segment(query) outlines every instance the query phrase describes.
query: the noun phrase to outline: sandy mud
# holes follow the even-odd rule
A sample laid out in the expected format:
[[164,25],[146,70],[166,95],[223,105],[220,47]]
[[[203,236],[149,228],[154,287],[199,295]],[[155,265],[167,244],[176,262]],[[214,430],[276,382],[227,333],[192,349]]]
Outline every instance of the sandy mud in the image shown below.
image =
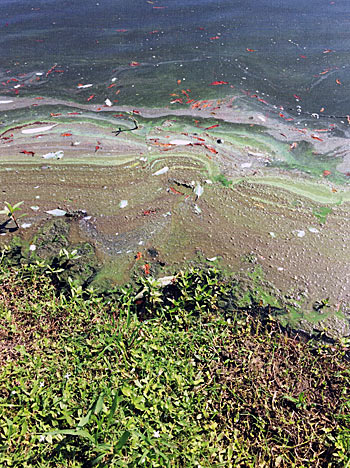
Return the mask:
[[[350,151],[345,132],[331,124],[308,123],[289,121],[287,116],[277,118],[261,108],[247,107],[237,96],[218,101],[203,101],[189,108],[139,109],[111,106],[98,106],[31,98],[15,99],[1,98],[2,122],[0,133],[0,172],[2,201],[17,202],[23,200],[22,211],[28,215],[20,221],[21,229],[14,233],[10,222],[2,224],[0,242],[7,243],[17,234],[31,245],[37,231],[58,213],[74,218],[70,235],[76,240],[87,241],[93,245],[102,268],[96,278],[96,283],[107,281],[118,284],[126,283],[135,273],[162,276],[188,264],[215,265],[242,278],[259,268],[262,283],[289,302],[290,312],[286,320],[306,330],[331,328],[333,336],[350,334],[350,258],[347,251],[349,244],[350,194],[348,182],[350,167]],[[327,307],[316,307],[323,302]]]

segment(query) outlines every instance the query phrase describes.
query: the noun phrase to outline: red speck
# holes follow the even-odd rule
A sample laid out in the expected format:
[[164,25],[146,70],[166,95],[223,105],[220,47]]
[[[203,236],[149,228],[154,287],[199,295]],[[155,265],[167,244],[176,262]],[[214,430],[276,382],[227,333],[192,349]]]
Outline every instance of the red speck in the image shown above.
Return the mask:
[[213,86],[228,84],[228,82],[224,81],[215,81],[209,84]]

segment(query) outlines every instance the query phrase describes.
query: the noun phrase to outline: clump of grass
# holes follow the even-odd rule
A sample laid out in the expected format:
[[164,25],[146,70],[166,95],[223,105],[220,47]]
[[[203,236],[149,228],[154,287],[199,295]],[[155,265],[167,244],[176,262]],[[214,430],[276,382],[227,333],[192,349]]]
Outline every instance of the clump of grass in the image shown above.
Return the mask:
[[264,323],[242,311],[220,309],[219,305],[230,292],[230,284],[225,282],[216,270],[179,272],[174,282],[162,289],[152,278],[141,279],[140,290],[130,285],[100,297],[90,289],[75,288],[73,281],[70,294],[57,290],[56,272],[40,263],[15,267],[0,265],[0,363],[1,375],[0,406],[0,465],[6,467],[129,467],[134,466],[157,467],[345,467],[349,461],[350,436],[349,427],[349,372],[342,344],[327,346],[317,343],[302,343],[282,332],[275,320],[267,319]]
[[232,185],[232,181],[231,181],[226,178],[224,174],[220,173],[220,174],[214,177],[214,181],[216,182],[220,182],[224,187],[230,187]]

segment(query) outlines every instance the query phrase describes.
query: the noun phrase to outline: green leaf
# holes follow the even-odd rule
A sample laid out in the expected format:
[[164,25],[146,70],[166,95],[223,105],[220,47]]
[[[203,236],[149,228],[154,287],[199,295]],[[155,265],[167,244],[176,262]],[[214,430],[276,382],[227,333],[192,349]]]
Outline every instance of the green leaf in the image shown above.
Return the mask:
[[120,438],[115,448],[117,449],[115,450],[120,450],[127,442],[131,434],[129,431],[125,431]]
[[99,464],[103,459],[106,455],[104,452],[102,455],[100,455],[93,460],[91,462],[91,466],[95,466]]
[[117,396],[116,394],[114,397],[110,411],[108,415],[108,424],[109,426],[111,422],[115,413],[118,404],[119,398],[118,394]]
[[93,438],[87,431],[79,429],[75,430],[76,429],[66,429],[62,430],[58,430],[54,431],[44,434],[45,435],[69,435],[76,436],[89,439],[90,441],[94,442],[94,440]]
[[23,201],[17,203],[12,207],[12,211],[14,211],[18,210],[20,206],[25,202]]
[[123,386],[121,390],[124,395],[130,397],[132,394],[132,390],[131,388],[127,386]]
[[77,426],[79,428],[81,428],[85,426],[89,421],[91,417],[92,413],[91,409],[86,415],[81,418]]
[[94,414],[96,415],[101,412],[101,411],[103,407],[104,397],[105,397],[104,393],[101,393],[94,406]]

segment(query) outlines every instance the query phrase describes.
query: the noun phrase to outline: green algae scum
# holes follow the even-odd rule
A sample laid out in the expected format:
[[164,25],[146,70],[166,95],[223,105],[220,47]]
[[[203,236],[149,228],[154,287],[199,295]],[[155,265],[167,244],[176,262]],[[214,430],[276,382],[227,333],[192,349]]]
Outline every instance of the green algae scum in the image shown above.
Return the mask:
[[[346,175],[342,171],[344,160],[339,149],[347,144],[342,137],[322,137],[326,153],[320,153],[320,142],[312,143],[315,128],[301,132],[292,125],[265,118],[255,110],[232,104],[232,98],[208,101],[203,109],[192,104],[189,109],[142,109],[99,107],[69,103],[59,104],[43,98],[35,109],[35,119],[26,120],[27,108],[34,101],[25,99],[8,104],[7,116],[12,123],[4,127],[1,174],[4,199],[25,201],[21,210],[28,215],[15,233],[4,220],[1,242],[8,245],[14,235],[20,237],[24,250],[32,246],[28,259],[34,261],[42,257],[36,243],[37,233],[58,214],[68,223],[72,243],[87,242],[95,252],[96,274],[91,283],[98,288],[100,284],[121,285],[138,273],[144,273],[145,264],[150,265],[151,274],[162,276],[183,265],[210,265],[212,257],[220,268],[231,274],[248,272],[247,257],[254,258],[255,265],[262,269],[264,278],[286,300],[294,304],[288,316],[292,325],[309,332],[324,332],[332,338],[349,335],[349,259],[347,255],[350,192]],[[327,314],[315,312],[318,302],[327,299]]]

